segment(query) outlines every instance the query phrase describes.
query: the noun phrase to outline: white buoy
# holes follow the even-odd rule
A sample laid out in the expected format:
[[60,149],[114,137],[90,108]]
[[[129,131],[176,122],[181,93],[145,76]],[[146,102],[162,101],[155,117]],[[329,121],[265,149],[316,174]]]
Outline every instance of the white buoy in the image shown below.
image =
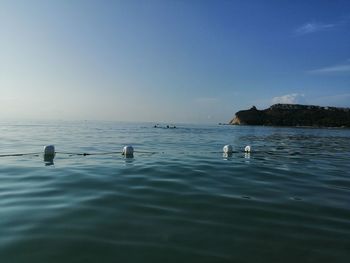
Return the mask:
[[231,154],[233,152],[233,148],[232,145],[225,145],[223,148],[223,152],[229,154]]
[[47,156],[54,156],[55,154],[55,146],[53,145],[48,145],[44,147],[44,155]]
[[55,149],[54,145],[48,145],[44,147],[44,161],[46,164],[47,165],[51,165],[55,164],[53,162],[55,155]]
[[244,150],[246,153],[250,153],[251,151],[251,146],[247,145],[244,149]]
[[122,153],[125,157],[133,157],[134,150],[132,146],[130,145],[126,146],[124,146]]

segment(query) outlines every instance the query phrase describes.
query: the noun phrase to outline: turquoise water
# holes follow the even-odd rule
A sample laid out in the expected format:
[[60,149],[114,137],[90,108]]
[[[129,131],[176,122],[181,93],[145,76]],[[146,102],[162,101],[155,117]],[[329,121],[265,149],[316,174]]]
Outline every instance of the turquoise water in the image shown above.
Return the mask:
[[[350,129],[309,129],[258,127],[178,125],[176,129],[153,128],[151,124],[134,124],[99,122],[57,122],[38,123],[0,122],[0,154],[42,152],[44,145],[55,144],[57,152],[87,153],[119,152],[125,144],[132,144],[136,151],[134,158],[124,158],[119,154],[80,156],[58,153],[52,163],[44,163],[42,155],[0,157],[0,262],[234,262],[348,262],[350,255]],[[246,145],[251,145],[254,151],[249,155],[237,151],[230,157],[224,157],[221,151],[224,144],[231,144],[239,151]]]

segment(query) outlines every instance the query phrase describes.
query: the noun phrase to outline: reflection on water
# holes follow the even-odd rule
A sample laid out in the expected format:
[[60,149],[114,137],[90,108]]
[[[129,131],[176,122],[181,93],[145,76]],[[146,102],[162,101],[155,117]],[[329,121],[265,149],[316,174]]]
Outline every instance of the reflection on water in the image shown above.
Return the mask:
[[223,158],[224,160],[228,160],[228,159],[232,158],[233,154],[232,153],[228,153],[224,152],[223,154]]
[[54,165],[54,160],[53,162],[55,155],[56,154],[44,154],[44,161],[46,166]]
[[130,164],[134,163],[135,159],[134,160],[134,156],[125,156],[124,158],[125,164]]

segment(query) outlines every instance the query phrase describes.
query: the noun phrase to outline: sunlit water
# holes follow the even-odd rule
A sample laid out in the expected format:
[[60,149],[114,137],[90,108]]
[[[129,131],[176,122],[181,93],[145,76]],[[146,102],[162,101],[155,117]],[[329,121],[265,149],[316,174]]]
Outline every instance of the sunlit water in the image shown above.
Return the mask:
[[[132,159],[127,159],[119,154],[80,156],[58,153],[52,163],[45,163],[42,155],[0,157],[0,262],[238,262],[349,262],[350,254],[350,129],[311,129],[223,126],[200,126],[178,125],[176,129],[153,128],[151,124],[135,124],[88,122],[30,123],[0,122],[0,154],[42,152],[44,145],[55,144],[57,152],[96,153],[120,151],[125,144],[132,144],[137,151]],[[221,152],[224,144],[232,144],[237,152],[226,158]],[[242,149],[249,144],[254,151],[249,155],[243,153]]]

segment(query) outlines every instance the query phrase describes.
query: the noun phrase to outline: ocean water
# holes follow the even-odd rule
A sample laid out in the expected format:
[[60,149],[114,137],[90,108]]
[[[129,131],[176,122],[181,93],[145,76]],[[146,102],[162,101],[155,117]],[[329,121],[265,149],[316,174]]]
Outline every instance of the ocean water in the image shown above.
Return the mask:
[[[151,124],[138,124],[99,122],[0,122],[0,155],[16,153],[41,153],[28,155],[0,157],[0,263],[37,262],[273,262],[349,262],[350,254],[350,129],[314,129],[241,126],[211,126],[177,125],[176,129],[153,128]],[[57,153],[53,162],[44,162],[42,154],[43,145],[55,144]],[[109,152],[121,152],[122,147],[127,144],[133,145],[136,152],[133,158],[124,158],[120,153],[102,154]],[[226,144],[233,144],[235,152],[230,156],[223,156],[222,147]],[[253,152],[246,154],[241,151],[245,145],[252,145]],[[87,156],[66,153],[95,153]]]

